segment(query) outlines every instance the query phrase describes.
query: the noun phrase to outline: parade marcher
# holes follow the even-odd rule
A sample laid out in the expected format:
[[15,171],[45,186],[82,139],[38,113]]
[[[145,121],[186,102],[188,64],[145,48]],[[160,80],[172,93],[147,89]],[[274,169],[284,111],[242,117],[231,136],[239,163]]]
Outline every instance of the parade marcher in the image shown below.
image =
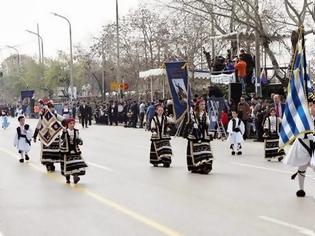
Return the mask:
[[172,150],[170,142],[171,138],[169,134],[169,124],[174,123],[172,119],[168,117],[164,114],[164,108],[159,103],[156,107],[156,112],[151,122],[151,131],[152,133],[151,138],[150,161],[156,168],[159,164],[163,164],[164,167],[169,167],[172,161],[171,156],[172,158]]
[[[290,149],[283,162],[285,164],[294,167],[298,168],[297,172],[290,177],[293,181],[298,175],[299,189],[296,193],[296,197],[305,197],[306,194],[304,190],[304,186],[306,173],[307,168],[312,168],[315,172],[315,135],[312,133],[306,133],[303,138],[297,138]],[[315,116],[315,100],[310,105],[310,110],[311,116],[315,124],[314,114]]]
[[29,125],[27,124],[25,124],[25,117],[23,116],[19,116],[18,119],[19,125],[16,129],[16,134],[14,140],[14,145],[17,149],[20,155],[20,163],[24,163],[24,157],[26,161],[30,160],[28,154],[31,148],[31,141],[33,133]]
[[315,159],[314,150],[315,138],[313,134],[308,134],[303,138],[297,138],[294,142],[289,152],[286,156],[284,163],[290,166],[297,167],[298,171],[290,177],[293,181],[298,175],[299,189],[296,193],[297,198],[298,197],[305,197],[306,194],[304,190],[304,186],[306,171],[308,167],[311,167],[315,172]]
[[85,175],[85,169],[87,165],[82,158],[81,153],[79,146],[83,144],[83,142],[79,135],[79,130],[75,128],[75,121],[72,117],[66,121],[67,128],[64,128],[60,139],[61,140],[60,151],[62,156],[61,167],[61,174],[65,176],[66,180],[66,183],[70,184],[70,176],[73,175],[73,181],[76,185],[80,180],[80,175]]
[[207,174],[212,170],[213,157],[210,145],[211,137],[208,132],[208,130],[210,123],[209,117],[205,109],[206,107],[205,100],[201,99],[196,102],[195,110],[190,114],[190,128],[189,133],[187,137],[188,141],[187,150],[187,161],[188,171],[191,171],[192,173]]
[[8,119],[7,112],[6,111],[2,111],[2,127],[3,129],[7,129],[9,127],[10,123],[9,124]]
[[53,109],[53,101],[47,99],[39,101],[42,105],[41,110],[39,121],[35,130],[33,138],[35,143],[38,134],[41,142],[41,163],[46,166],[47,172],[51,172],[55,171],[54,163],[60,163],[61,158],[60,151],[60,132],[62,128],[61,121],[62,123],[65,119],[60,115]]
[[238,115],[236,111],[232,111],[232,116],[233,118],[229,121],[228,126],[227,133],[228,131],[228,141],[230,144],[230,149],[232,150],[231,154],[233,155],[237,154],[238,155],[242,155],[242,148],[241,144],[243,141],[243,135],[245,131],[245,129],[244,124],[242,120],[238,118]]
[[279,133],[281,122],[281,118],[277,117],[276,114],[276,109],[271,107],[270,111],[270,115],[265,119],[264,126],[264,134],[263,136],[265,140],[264,151],[265,149],[265,157],[269,162],[273,159],[278,159],[278,162],[282,160],[285,154],[283,150],[279,150]]

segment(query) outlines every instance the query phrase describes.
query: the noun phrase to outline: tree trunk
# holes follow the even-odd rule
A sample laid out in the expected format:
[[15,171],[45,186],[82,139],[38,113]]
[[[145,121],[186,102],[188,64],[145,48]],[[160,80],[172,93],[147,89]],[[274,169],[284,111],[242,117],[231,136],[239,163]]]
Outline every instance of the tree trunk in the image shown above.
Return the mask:
[[287,87],[288,83],[288,80],[286,76],[280,69],[279,64],[275,56],[274,52],[270,49],[268,39],[264,39],[266,40],[263,40],[263,44],[265,51],[269,57],[272,63],[273,68],[275,72],[276,77],[278,78],[284,87]]

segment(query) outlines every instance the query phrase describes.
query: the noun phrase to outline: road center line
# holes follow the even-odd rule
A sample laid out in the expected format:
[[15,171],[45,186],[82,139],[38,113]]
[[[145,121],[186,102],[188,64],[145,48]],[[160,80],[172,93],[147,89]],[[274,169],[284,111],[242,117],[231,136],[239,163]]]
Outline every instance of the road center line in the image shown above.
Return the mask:
[[259,216],[260,219],[266,221],[276,224],[293,229],[301,233],[302,234],[309,236],[315,236],[315,232],[312,230],[299,226],[286,222],[280,220],[265,216]]
[[[127,216],[136,220],[144,224],[169,236],[181,236],[182,234],[163,225],[140,214],[136,213],[136,212],[125,207],[113,201],[85,188],[79,186],[73,185],[68,186],[76,191],[84,194],[111,208],[116,210]],[[57,182],[64,183],[64,178],[55,174],[46,174],[51,178]],[[17,159],[20,159],[15,153],[7,149],[0,147],[0,151],[9,155]],[[43,169],[36,165],[32,163],[26,163],[31,167],[39,172],[46,173]],[[104,166],[98,165],[98,168],[107,169]],[[87,163],[93,165],[97,165],[93,163]],[[0,236],[2,236],[1,233],[0,231]]]
[[[293,172],[291,171],[282,170],[271,168],[265,167],[249,164],[242,163],[236,162],[231,162],[232,164],[244,167],[252,168],[257,169],[269,171],[274,172],[286,174],[291,174],[292,176]],[[315,180],[315,177],[314,177],[310,175],[306,175],[306,177],[311,178],[309,179]]]

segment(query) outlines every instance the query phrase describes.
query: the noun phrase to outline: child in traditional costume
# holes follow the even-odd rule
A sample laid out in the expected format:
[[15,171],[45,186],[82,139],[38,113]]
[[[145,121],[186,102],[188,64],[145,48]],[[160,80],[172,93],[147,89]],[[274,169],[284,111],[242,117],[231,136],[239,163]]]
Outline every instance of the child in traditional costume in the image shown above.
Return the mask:
[[283,150],[284,149],[279,150],[279,133],[281,122],[281,118],[277,117],[276,115],[276,111],[273,107],[270,111],[269,115],[265,120],[263,127],[264,125],[264,131],[265,131],[263,136],[265,140],[265,157],[269,162],[273,159],[277,159],[279,161],[283,160],[282,159],[285,154]]
[[230,149],[232,150],[231,154],[233,155],[237,154],[238,155],[242,155],[242,148],[241,144],[244,140],[243,141],[243,136],[245,131],[245,127],[243,122],[242,120],[238,118],[238,115],[236,111],[232,111],[232,119],[229,121],[228,126],[227,133],[228,131],[228,141],[230,144]]
[[85,174],[85,169],[87,166],[81,155],[81,152],[79,146],[83,144],[83,142],[79,135],[79,130],[75,128],[75,120],[72,118],[66,120],[67,128],[64,128],[61,137],[61,145],[60,149],[62,157],[61,166],[61,171],[62,175],[64,175],[66,179],[66,183],[70,184],[70,176],[73,175],[73,181],[76,185],[80,180],[80,176]]
[[6,111],[2,111],[2,127],[3,129],[7,129],[8,128],[10,123],[9,124],[8,119],[7,112]]
[[20,163],[24,163],[24,157],[26,161],[30,160],[28,154],[31,148],[31,141],[33,133],[28,124],[25,124],[25,117],[23,116],[19,116],[18,119],[19,125],[16,129],[16,134],[14,140],[14,145],[17,149],[20,155]]
[[207,174],[212,170],[213,159],[212,150],[211,152],[210,142],[213,138],[209,135],[209,131],[208,131],[210,123],[209,117],[205,109],[206,108],[205,101],[201,99],[197,101],[194,111],[190,114],[190,129],[189,133],[187,137],[188,141],[187,150],[187,161],[188,171],[191,171],[192,173]]
[[151,138],[150,161],[151,165],[152,163],[156,168],[159,164],[163,164],[164,167],[169,167],[172,161],[171,156],[172,158],[172,150],[170,142],[171,138],[169,134],[170,129],[169,125],[175,122],[171,119],[164,114],[164,108],[159,103],[156,107],[155,115],[151,122],[151,131],[152,133]]

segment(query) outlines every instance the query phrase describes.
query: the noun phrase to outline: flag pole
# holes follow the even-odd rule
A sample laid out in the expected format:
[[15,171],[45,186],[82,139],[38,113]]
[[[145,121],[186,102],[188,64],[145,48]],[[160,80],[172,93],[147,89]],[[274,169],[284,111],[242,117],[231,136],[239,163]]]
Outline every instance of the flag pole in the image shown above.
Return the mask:
[[305,41],[305,34],[304,27],[302,24],[301,28],[302,44],[303,56],[304,78],[305,89],[306,99],[308,100],[309,95],[308,92],[307,81],[308,83],[307,76],[307,71],[306,58]]

